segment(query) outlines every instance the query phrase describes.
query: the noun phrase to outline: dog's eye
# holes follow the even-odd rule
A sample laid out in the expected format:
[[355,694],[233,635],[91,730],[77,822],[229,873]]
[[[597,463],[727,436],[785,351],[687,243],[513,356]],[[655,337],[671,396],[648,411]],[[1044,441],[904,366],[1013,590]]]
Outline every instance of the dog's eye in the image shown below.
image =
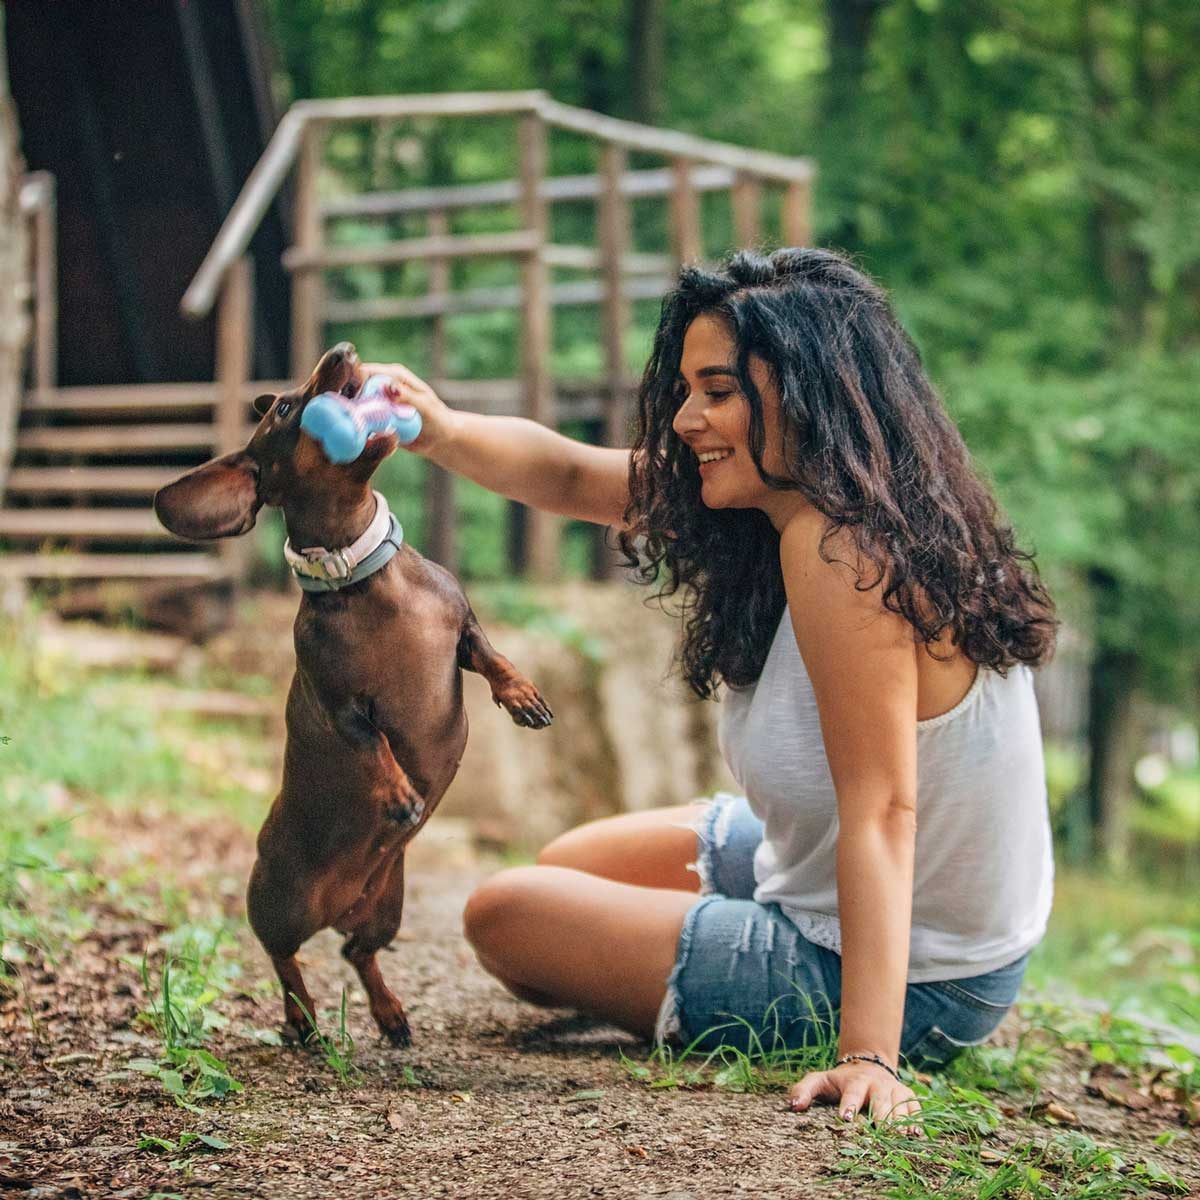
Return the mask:
[[277,406],[276,415],[281,418],[286,417],[291,410],[292,406],[291,402],[283,401]]

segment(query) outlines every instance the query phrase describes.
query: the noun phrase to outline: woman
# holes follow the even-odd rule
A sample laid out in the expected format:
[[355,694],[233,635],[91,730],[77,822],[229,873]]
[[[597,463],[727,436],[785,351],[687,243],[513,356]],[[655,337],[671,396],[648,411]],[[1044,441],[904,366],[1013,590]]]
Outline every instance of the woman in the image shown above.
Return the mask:
[[797,1111],[818,1099],[838,1103],[843,1117],[914,1113],[915,1100],[896,1072],[901,1061],[937,1066],[991,1033],[1015,998],[1030,949],[1041,939],[1050,907],[1053,873],[1038,721],[1030,670],[1051,654],[1055,624],[1050,600],[998,513],[881,290],[837,253],[789,248],[765,257],[738,252],[715,274],[688,267],[667,299],[640,392],[640,422],[633,451],[584,446],[527,421],[450,412],[411,371],[389,367],[425,420],[416,451],[506,496],[553,512],[620,527],[623,550],[684,607],[682,671],[697,696],[711,697],[722,684],[721,749],[746,796],[612,817],[570,831],[542,850],[537,865],[501,871],[470,896],[464,926],[482,964],[515,994],[534,1003],[581,1008],[640,1034],[710,1045],[747,1038],[747,1027],[792,1046],[836,1028],[838,1065],[806,1076],[791,1091]]

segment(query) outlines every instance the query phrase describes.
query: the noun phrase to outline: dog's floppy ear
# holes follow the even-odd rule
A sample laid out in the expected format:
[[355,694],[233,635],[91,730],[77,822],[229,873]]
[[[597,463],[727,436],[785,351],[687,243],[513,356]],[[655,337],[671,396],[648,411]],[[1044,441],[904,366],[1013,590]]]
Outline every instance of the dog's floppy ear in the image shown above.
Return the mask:
[[207,540],[243,534],[253,527],[262,502],[258,496],[259,465],[246,451],[237,451],[200,466],[157,492],[154,499],[154,509],[159,520],[167,529],[181,537],[197,540]]

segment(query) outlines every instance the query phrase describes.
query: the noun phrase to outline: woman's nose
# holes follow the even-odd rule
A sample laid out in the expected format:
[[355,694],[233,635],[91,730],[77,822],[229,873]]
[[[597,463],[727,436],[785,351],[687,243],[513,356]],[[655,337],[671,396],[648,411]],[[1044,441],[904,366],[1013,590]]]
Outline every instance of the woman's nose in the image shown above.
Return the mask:
[[672,427],[678,436],[685,437],[689,433],[695,433],[702,429],[705,423],[702,406],[694,394],[687,398],[677,411],[672,422]]

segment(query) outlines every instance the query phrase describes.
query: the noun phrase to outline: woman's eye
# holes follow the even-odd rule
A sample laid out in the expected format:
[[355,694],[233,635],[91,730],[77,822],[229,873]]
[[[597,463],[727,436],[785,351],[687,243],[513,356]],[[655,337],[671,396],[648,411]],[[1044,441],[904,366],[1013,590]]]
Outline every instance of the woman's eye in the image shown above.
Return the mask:
[[732,392],[728,390],[724,391],[706,391],[705,394],[709,399],[718,402],[730,396]]
[[291,402],[286,402],[286,401],[279,404],[276,411],[277,417],[286,417],[292,408]]

